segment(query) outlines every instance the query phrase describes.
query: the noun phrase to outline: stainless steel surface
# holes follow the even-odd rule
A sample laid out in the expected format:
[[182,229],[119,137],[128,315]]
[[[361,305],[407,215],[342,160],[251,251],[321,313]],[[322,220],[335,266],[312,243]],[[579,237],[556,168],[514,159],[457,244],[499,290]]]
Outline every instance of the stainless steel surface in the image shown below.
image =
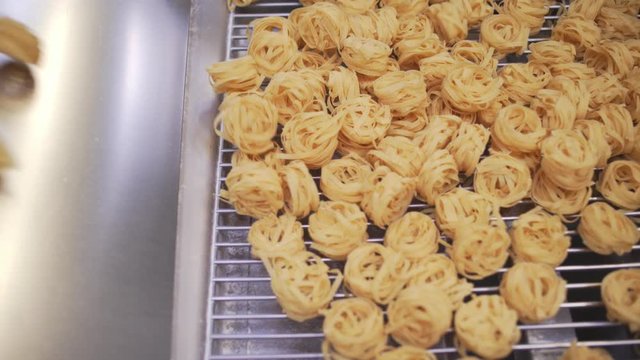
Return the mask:
[[0,191],[0,359],[165,359],[170,357],[171,324],[181,121],[184,86],[186,45],[190,4],[188,0],[87,1],[83,0],[0,0],[0,14],[10,16],[26,24],[41,38],[43,54],[40,66],[32,68],[36,86],[30,102],[21,106],[0,110],[0,134],[14,157],[17,166],[2,173],[3,184]]
[[[216,197],[214,201],[213,228],[212,232],[210,293],[207,316],[206,359],[321,359],[320,344],[322,340],[321,319],[300,323],[287,319],[280,309],[270,288],[268,276],[260,261],[251,258],[246,236],[252,220],[236,214],[233,208]],[[630,254],[623,256],[601,256],[593,253],[584,246],[576,234],[575,223],[568,225],[572,243],[567,261],[556,270],[568,281],[568,297],[557,317],[541,324],[521,325],[523,339],[514,349],[513,359],[543,359],[556,358],[575,338],[587,345],[605,347],[617,358],[624,359],[639,358],[640,354],[633,352],[633,346],[640,344],[640,340],[632,338],[624,326],[607,321],[599,293],[600,282],[605,274],[616,269],[640,266],[640,245],[635,246]],[[254,19],[265,16],[287,16],[290,11],[300,5],[295,1],[264,0],[230,15],[228,20],[226,60],[245,55],[248,42],[245,33],[248,24]],[[216,193],[224,184],[225,176],[230,169],[230,157],[234,150],[230,144],[223,142],[218,147],[215,183]],[[443,359],[457,359],[451,330],[432,351]],[[475,283],[475,293],[497,293],[500,274]],[[502,213],[508,224],[533,205],[529,199]],[[541,33],[529,41],[539,41],[549,37],[552,24],[557,20],[558,6],[554,6]],[[382,242],[383,232],[370,225],[370,242]],[[424,210],[426,206],[415,201],[410,210]],[[526,57],[510,56],[508,62],[524,61]],[[636,211],[628,214],[638,220],[640,212]],[[341,266],[338,262],[325,259],[332,266]],[[198,68],[191,73],[204,75]],[[336,297],[344,297],[345,293],[341,290]],[[594,196],[591,201],[600,200],[600,196]],[[477,32],[469,37],[477,38]],[[472,183],[467,180],[465,187]]]

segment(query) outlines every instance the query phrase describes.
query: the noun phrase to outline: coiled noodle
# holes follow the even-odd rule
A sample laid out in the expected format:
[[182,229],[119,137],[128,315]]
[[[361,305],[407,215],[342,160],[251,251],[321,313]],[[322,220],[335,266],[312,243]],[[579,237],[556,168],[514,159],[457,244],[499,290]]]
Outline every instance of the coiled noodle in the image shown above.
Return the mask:
[[289,19],[296,29],[300,37],[309,48],[324,51],[339,48],[340,44],[345,40],[349,32],[349,25],[346,14],[341,8],[334,4],[329,2],[319,2],[311,5],[295,9],[290,14]]
[[371,76],[380,76],[387,72],[389,57],[392,51],[390,47],[384,43],[373,39],[362,38],[353,36],[348,36],[342,43],[341,54],[343,62],[352,70],[360,74]]
[[422,166],[424,159],[423,154],[418,146],[413,143],[410,139],[398,136],[387,136],[378,144],[377,148],[370,151],[367,155],[368,160],[374,167],[385,166],[400,175],[406,177],[413,177],[417,176]]
[[383,228],[399,218],[405,213],[415,193],[416,180],[411,178],[403,177],[392,171],[387,166],[380,166],[375,169],[365,184],[363,199],[361,203],[362,208],[372,222],[377,226]]
[[472,65],[460,65],[449,72],[444,79],[442,83],[442,97],[454,108],[463,112],[475,112],[487,109],[500,92],[501,80],[493,78],[490,73],[478,66]]
[[219,93],[228,92],[246,92],[256,90],[260,87],[265,77],[259,73],[255,60],[250,55],[238,58],[213,64],[207,69],[211,84],[215,92]]
[[509,207],[516,204],[525,197],[528,196],[532,183],[530,172],[525,162],[503,153],[497,153],[487,157],[480,162],[477,168],[474,179],[474,190],[478,193],[488,198],[500,207]]
[[454,262],[450,258],[443,254],[433,254],[425,257],[418,262],[413,264],[411,277],[407,284],[407,288],[424,285],[429,285],[437,287],[444,291],[447,295],[454,309],[458,309],[462,305],[464,298],[470,294],[473,289],[473,285],[463,278],[459,278]]
[[391,114],[388,106],[379,104],[367,95],[359,95],[361,96],[346,100],[336,108],[333,114],[338,123],[342,124],[338,137],[338,150],[342,153],[354,152],[364,156],[371,149],[375,148],[377,143],[383,139],[387,133],[391,123]]
[[365,214],[361,211],[357,205],[340,201],[322,201],[316,212],[309,217],[309,233],[313,241],[310,247],[335,260],[345,260],[350,252],[359,246],[365,243],[368,238],[367,229],[367,220]]
[[295,115],[301,112],[305,112],[324,111],[326,90],[323,79],[318,71],[307,69],[297,71],[281,72],[274,75],[265,90],[264,97],[276,106],[278,113],[278,122],[284,125]]
[[447,149],[452,155],[456,161],[459,170],[468,176],[472,174],[476,167],[490,137],[490,133],[484,126],[475,124],[462,123],[447,147]]
[[597,187],[598,191],[610,202],[622,208],[633,210],[640,208],[640,163],[629,160],[618,160],[609,163],[601,174]]
[[305,250],[305,246],[303,240],[303,233],[302,224],[297,221],[295,217],[287,214],[276,217],[273,213],[253,223],[248,233],[247,240],[251,247],[251,253],[253,257],[264,259],[281,254],[293,254]]
[[286,153],[281,155],[282,158],[289,160],[302,160],[311,169],[316,169],[321,167],[330,161],[338,145],[338,133],[340,130],[341,124],[338,118],[330,116],[323,112],[310,112],[308,113],[300,113],[296,115],[288,122],[284,126],[281,137],[283,147]]
[[320,201],[317,187],[306,165],[302,161],[296,160],[284,166],[281,172],[285,205],[285,212],[290,214],[298,218],[304,218],[317,209]]
[[479,194],[460,188],[456,188],[438,197],[435,202],[436,218],[436,222],[443,233],[450,237],[455,237],[456,232],[460,229],[469,227],[476,224],[489,224],[494,207],[490,200]]
[[516,263],[523,262],[529,262],[542,263],[554,267],[558,266],[566,259],[571,242],[570,236],[565,235],[567,230],[560,217],[550,214],[538,207],[537,207],[521,215],[514,221],[510,230],[510,234],[512,241],[513,258]]
[[573,130],[554,130],[549,137],[542,141],[541,146],[542,161],[541,162],[541,170],[544,171],[547,178],[558,186],[568,190],[572,190],[576,191],[592,184],[592,179],[597,159],[591,151],[590,147],[586,140],[580,134]]
[[634,222],[621,212],[616,210],[605,202],[597,202],[589,205],[581,212],[581,218],[577,230],[585,245],[594,252],[603,255],[610,255],[614,253],[618,255],[622,255],[631,251],[633,247],[640,239],[640,235]]
[[272,214],[276,214],[284,205],[284,196],[281,181],[276,171],[263,163],[251,163],[232,168],[226,178],[226,184],[227,190],[221,190],[220,197],[233,205],[239,215],[247,215],[256,218],[261,218]]
[[507,14],[499,14],[486,17],[481,25],[480,32],[480,41],[495,49],[495,56],[499,58],[503,58],[508,54],[515,53],[521,55],[527,47],[527,42],[529,35],[529,28],[514,17]]
[[398,252],[411,261],[417,261],[425,257],[438,251],[439,239],[440,234],[433,220],[428,216],[419,212],[408,212],[399,219],[390,224],[384,236],[384,245]]
[[624,323],[628,325],[631,332],[636,332],[640,330],[640,300],[638,296],[640,292],[640,269],[623,269],[609,273],[603,280],[601,288],[601,295],[607,310],[607,316],[610,320]]
[[427,104],[426,87],[421,72],[414,70],[402,71],[389,72],[383,75],[373,82],[373,92],[380,103],[389,106],[392,116],[405,116],[422,108],[423,109]]
[[349,154],[341,158],[332,160],[321,168],[320,186],[325,196],[334,201],[343,201],[351,203],[358,203],[362,200],[365,183],[372,172],[370,164],[356,154]]
[[454,262],[458,273],[469,279],[476,280],[483,279],[497,272],[505,263],[509,255],[508,251],[511,243],[510,238],[503,224],[494,225],[486,224],[475,224],[458,228],[455,233],[452,246],[447,248],[447,252]]
[[428,204],[433,205],[437,197],[457,186],[460,180],[458,174],[459,172],[455,160],[447,150],[436,150],[426,158],[418,175],[416,188],[417,196]]

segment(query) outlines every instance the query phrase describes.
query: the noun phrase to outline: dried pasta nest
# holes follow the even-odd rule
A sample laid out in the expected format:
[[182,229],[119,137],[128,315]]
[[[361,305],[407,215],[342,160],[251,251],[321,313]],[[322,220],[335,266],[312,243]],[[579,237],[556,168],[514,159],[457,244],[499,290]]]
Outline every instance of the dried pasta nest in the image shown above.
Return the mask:
[[596,167],[602,167],[606,166],[607,161],[611,156],[611,148],[607,142],[605,126],[601,123],[594,120],[577,120],[573,128],[584,137],[588,144],[592,152],[597,158]]
[[617,77],[609,73],[606,72],[594,78],[585,81],[589,95],[589,107],[591,111],[598,109],[604,104],[613,103],[624,104],[628,91],[618,79]]
[[561,91],[549,89],[543,89],[538,91],[531,103],[531,107],[541,118],[543,127],[550,129],[572,129],[575,122],[577,114],[577,110],[576,106],[569,97],[565,96]]
[[419,69],[419,64],[421,60],[438,54],[446,51],[445,44],[435,33],[433,33],[426,36],[418,38],[407,38],[396,42],[393,47],[394,52],[398,58],[398,63],[401,69],[406,70]]
[[518,104],[514,104],[505,107],[500,110],[491,129],[492,141],[498,141],[502,146],[514,151],[522,153],[533,153],[538,151],[540,142],[546,137],[547,131],[542,125],[541,120],[536,112],[525,106]]
[[305,112],[324,111],[326,91],[324,80],[321,74],[314,70],[304,69],[299,71],[280,72],[274,75],[265,90],[264,97],[276,107],[278,112],[278,122],[284,125],[295,115],[301,112]]
[[348,298],[333,301],[328,310],[324,311],[323,331],[325,338],[322,347],[325,358],[338,359],[350,358],[355,359],[372,359],[385,348],[387,341],[387,336],[384,329],[384,319],[382,310],[371,300],[363,298]]
[[490,73],[479,66],[473,65],[462,65],[451,70],[444,79],[442,83],[442,96],[454,109],[464,112],[475,112],[487,109],[499,94],[502,81],[492,77]]
[[481,125],[475,124],[462,123],[447,147],[447,149],[452,155],[456,161],[459,170],[468,176],[472,174],[476,167],[479,161],[481,156],[484,151],[489,140],[490,134],[488,129]]
[[385,166],[403,177],[416,177],[419,173],[424,161],[424,157],[418,146],[413,143],[410,139],[399,136],[388,136],[381,140],[376,148],[372,150],[367,154],[367,158],[374,167]]
[[396,348],[390,348],[377,355],[375,359],[378,360],[437,360],[437,358],[430,352],[418,347],[404,345]]
[[298,56],[299,52],[295,33],[288,19],[272,17],[268,17],[254,20],[251,24],[254,30],[250,35],[250,39],[248,49],[248,54],[254,59],[259,73],[265,76],[270,77],[279,72],[290,70]]
[[398,294],[397,298],[390,303],[387,309],[388,324],[386,330],[394,340],[403,345],[409,345],[424,348],[428,348],[436,344],[448,330],[451,325],[453,316],[453,308],[446,293],[438,287],[430,285],[411,286],[403,290]]
[[273,213],[253,223],[246,238],[251,246],[251,253],[253,257],[264,259],[278,255],[285,254],[293,254],[305,250],[305,246],[303,240],[303,233],[302,224],[293,216],[286,214],[278,217]]
[[295,160],[284,166],[280,174],[282,180],[285,205],[285,212],[290,214],[298,218],[303,218],[307,216],[313,211],[317,210],[320,201],[317,187],[306,165],[301,160]]
[[[293,254],[280,254],[264,259],[264,264],[271,278],[271,287],[279,304],[290,319],[300,322],[319,316],[322,310],[326,309],[340,286],[342,279],[342,273],[336,269],[330,270],[320,257],[308,251],[301,251]],[[329,274],[335,275],[333,282],[329,279]]]
[[[360,73],[356,72],[359,81],[360,89],[362,93],[367,93],[371,95],[373,94],[373,83],[380,75],[371,76],[369,75],[364,75]],[[387,58],[387,62],[386,69],[384,73],[392,71],[396,71],[400,70],[397,60],[393,58]]]
[[329,2],[319,2],[311,5],[299,8],[292,11],[289,18],[302,40],[309,48],[324,51],[339,48],[340,44],[345,40],[349,32],[349,26],[346,14],[339,6]]
[[495,295],[481,295],[464,304],[457,312],[454,321],[454,327],[459,348],[463,353],[469,350],[484,358],[504,358],[512,352],[512,346],[519,342],[521,334],[517,326],[517,313],[508,306],[502,297]]
[[503,224],[494,225],[488,224],[473,224],[473,225],[457,228],[453,238],[453,242],[451,246],[447,248],[447,252],[454,262],[458,273],[469,279],[476,280],[483,279],[496,273],[505,264],[509,254],[508,252],[511,242],[510,238]]
[[309,217],[309,233],[313,241],[310,247],[316,250],[334,260],[345,260],[351,251],[366,242],[368,238],[367,229],[367,220],[365,215],[356,204],[347,203],[342,201],[329,201],[325,202],[321,202],[317,212],[313,214]]
[[565,96],[571,100],[576,109],[576,119],[584,119],[589,111],[590,97],[591,95],[586,85],[588,80],[574,80],[565,76],[561,75],[559,76],[554,76],[547,86],[547,89],[560,91]]
[[538,34],[545,20],[545,16],[548,12],[551,1],[547,0],[505,0],[502,5],[502,12],[512,16],[525,26],[529,28],[531,36],[532,35]]
[[629,112],[624,105],[618,104],[605,104],[592,114],[591,118],[602,123],[605,127],[606,131],[605,135],[613,156],[629,153],[633,150],[634,144],[634,134],[633,121]]
[[633,38],[638,38],[640,31],[640,26],[637,17],[637,13],[631,14],[626,13],[618,9],[607,6],[603,6],[595,20],[595,21],[602,32],[603,39],[622,40]]
[[590,20],[595,20],[599,12],[606,0],[574,0],[568,10],[567,15],[570,17],[579,17]]
[[424,285],[428,285],[438,287],[446,293],[452,305],[454,310],[459,308],[463,303],[464,298],[472,293],[473,285],[464,278],[459,278],[454,262],[448,257],[443,254],[433,254],[425,257],[418,262],[413,264],[411,276],[407,284],[407,288]]
[[469,9],[467,7],[468,3],[464,0],[451,0],[451,1],[434,4],[428,7],[426,10],[427,15],[433,24],[436,32],[448,44],[452,44],[467,37],[469,28],[468,21],[468,13]]
[[447,150],[436,150],[426,158],[418,175],[416,188],[417,196],[428,204],[433,205],[437,197],[449,191],[458,185],[460,180],[459,178],[457,165],[452,155]]
[[212,87],[216,93],[247,92],[257,90],[261,85],[265,77],[259,73],[255,60],[249,56],[245,56],[239,58],[212,64],[207,70]]
[[640,239],[640,235],[634,222],[621,212],[616,210],[605,202],[596,202],[585,207],[581,214],[581,219],[577,229],[578,233],[587,247],[598,254],[605,255],[615,254],[620,255],[630,252],[632,248]]
[[396,36],[396,42],[398,42],[407,39],[420,39],[428,36],[434,33],[433,25],[426,14],[422,13],[414,17],[407,18],[403,18],[399,25],[398,32]]
[[601,287],[601,295],[607,311],[607,317],[612,321],[620,322],[628,325],[631,333],[640,331],[640,299],[638,295],[640,292],[640,269],[622,269],[610,273],[603,279]]
[[542,141],[541,146],[542,161],[541,162],[541,170],[545,172],[546,177],[552,182],[563,189],[576,191],[591,185],[597,159],[591,150],[586,140],[577,132],[573,130],[554,130],[549,137]]
[[429,0],[382,0],[381,3],[383,6],[392,7],[397,11],[398,17],[402,19],[414,17],[422,13],[429,4]]
[[531,188],[532,182],[530,171],[526,163],[507,154],[503,153],[497,153],[487,157],[480,162],[477,168],[474,179],[474,190],[478,193],[488,198],[500,207],[510,207],[516,204],[528,195]]
[[330,72],[337,69],[342,63],[337,50],[320,51],[303,48],[298,54],[293,64],[292,69],[297,70],[305,69],[314,70],[321,74],[324,79],[328,78]]
[[284,205],[284,196],[281,181],[276,171],[265,164],[261,163],[253,163],[232,168],[226,178],[226,184],[227,190],[221,190],[220,194],[221,198],[231,203],[239,215],[247,215],[256,218],[261,218],[272,214],[276,214]]
[[529,28],[513,16],[506,14],[499,14],[486,17],[481,25],[480,32],[480,41],[495,49],[495,56],[498,58],[503,58],[508,54],[514,53],[519,55],[524,53],[527,47],[527,43],[529,35]]
[[591,348],[584,346],[577,346],[575,341],[563,354],[560,360],[614,360],[607,351],[601,348]]
[[346,101],[360,96],[360,91],[358,79],[356,73],[344,67],[340,66],[328,73],[327,87],[328,93],[327,102],[329,109],[332,111],[342,103]]
[[361,245],[349,254],[345,266],[345,285],[349,291],[358,296],[373,300],[377,303],[385,305],[395,298],[404,286],[410,274],[410,262],[399,253],[394,250],[375,243],[370,243]]
[[548,66],[550,70],[553,77],[563,76],[575,81],[584,80],[588,80],[596,77],[596,71],[592,68],[582,63],[578,63],[574,62],[574,63],[557,64],[553,64]]
[[392,118],[391,124],[387,134],[389,136],[402,136],[411,139],[415,137],[418,132],[419,132],[425,129],[429,121],[426,113],[423,109],[418,111],[413,112],[405,116]]
[[638,162],[629,160],[619,160],[609,163],[605,169],[601,174],[597,187],[598,191],[609,201],[622,208],[633,210],[640,208],[640,165]]
[[436,218],[436,222],[443,233],[450,237],[455,237],[456,232],[460,229],[469,227],[476,224],[488,224],[495,206],[489,199],[479,194],[460,188],[456,188],[438,197],[435,202]]
[[607,72],[616,76],[620,79],[622,79],[630,72],[634,65],[634,59],[630,51],[622,42],[605,40],[599,44],[589,48],[585,51],[584,60],[586,64],[600,72]]
[[425,108],[427,104],[426,87],[421,72],[415,70],[401,71],[389,72],[383,75],[373,82],[373,90],[374,94],[380,103],[389,106],[392,116],[405,116],[411,113]]
[[591,196],[592,192],[591,185],[577,190],[568,190],[561,187],[552,182],[544,171],[538,170],[534,176],[531,191],[531,197],[536,203],[552,213],[563,216],[578,213],[586,206]]
[[384,245],[400,253],[408,259],[413,262],[417,261],[425,257],[438,251],[440,236],[439,232],[433,220],[428,216],[419,212],[408,212],[399,219],[390,224],[384,236]]
[[332,160],[321,169],[320,186],[325,196],[334,201],[342,201],[359,204],[363,197],[365,183],[373,171],[370,164],[356,154],[349,154],[341,158]]
[[315,169],[320,168],[330,161],[338,145],[338,133],[341,127],[341,123],[337,117],[333,117],[323,112],[309,112],[296,114],[290,121],[286,123],[282,131],[281,140],[286,154],[282,154],[281,157],[288,160],[301,160],[311,169]]
[[507,65],[500,70],[499,75],[503,81],[502,88],[508,95],[512,102],[530,103],[539,91],[543,89],[551,80],[551,74],[549,68],[544,64],[533,62],[527,63],[516,63]]
[[394,172],[386,166],[380,166],[374,170],[365,184],[363,199],[361,203],[362,208],[372,222],[377,226],[383,228],[399,218],[405,213],[414,196],[416,183],[415,179],[411,178],[403,177]]
[[577,54],[580,58],[585,53],[586,49],[596,46],[600,41],[602,36],[601,31],[597,24],[592,20],[585,19],[580,17],[567,17],[565,16],[560,18],[553,28],[551,38],[553,40],[565,42],[574,45]]
[[531,51],[529,58],[529,62],[539,63],[548,65],[553,64],[563,64],[575,62],[576,50],[573,44],[561,41],[551,40],[546,40],[529,44],[529,48]]
[[565,235],[567,230],[560,217],[550,214],[538,207],[533,209],[519,216],[514,222],[510,230],[510,234],[512,241],[513,258],[516,263],[523,262],[530,262],[541,263],[555,267],[560,265],[566,259],[571,242],[570,236]]
[[338,150],[344,154],[354,152],[360,155],[364,155],[370,150],[375,148],[377,143],[381,141],[386,135],[391,123],[391,115],[389,106],[380,104],[374,100],[368,95],[359,95],[361,96],[346,100],[334,110],[333,117],[342,125],[338,137]]
[[343,41],[340,53],[344,62],[348,68],[360,74],[368,76],[380,76],[386,73],[388,69],[388,61],[392,51],[390,47],[386,44],[377,40],[353,36],[349,36]]
[[479,66],[493,74],[496,70],[498,62],[493,56],[494,49],[489,47],[485,44],[474,40],[461,40],[454,44],[451,49],[451,54],[452,58],[460,62]]
[[421,131],[414,137],[413,141],[420,149],[425,156],[427,158],[438,150],[445,149],[456,133],[462,121],[458,116],[452,115],[442,115],[440,116],[433,116],[425,129]]
[[[233,93],[225,97],[219,108],[219,112],[214,121],[214,127],[217,135],[237,146],[243,153],[254,155],[258,155],[269,151],[273,149],[273,145],[272,138],[276,135],[278,115],[276,107],[259,93]],[[220,125],[222,125],[222,130],[219,130]]]
[[427,115],[429,116],[450,115],[454,115],[458,117],[463,121],[471,124],[476,122],[478,112],[466,112],[455,109],[449,103],[442,95],[441,87],[436,87],[428,90],[427,92],[427,96],[429,104],[426,109]]
[[425,80],[428,89],[440,86],[443,80],[450,71],[457,67],[458,61],[452,57],[452,55],[448,52],[444,51],[432,56],[419,60],[419,66],[420,70]]
[[499,288],[500,294],[509,306],[517,312],[520,320],[525,323],[537,323],[551,318],[555,316],[566,297],[566,281],[564,280],[555,273],[554,268],[546,264],[527,262],[518,262],[503,275]]

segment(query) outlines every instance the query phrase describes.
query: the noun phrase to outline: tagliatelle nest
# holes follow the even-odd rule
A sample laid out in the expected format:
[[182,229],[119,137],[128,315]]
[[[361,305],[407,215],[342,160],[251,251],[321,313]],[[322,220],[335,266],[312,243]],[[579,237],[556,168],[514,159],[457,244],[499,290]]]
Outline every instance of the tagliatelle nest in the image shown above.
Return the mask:
[[510,234],[512,241],[513,258],[516,263],[521,262],[530,262],[543,263],[554,267],[559,265],[566,259],[571,242],[570,237],[565,234],[567,230],[560,217],[547,213],[539,207],[537,207],[519,216],[510,229]]
[[609,163],[601,174],[600,178],[597,184],[597,189],[607,200],[620,207],[631,210],[637,210],[640,206],[640,165],[638,162],[629,160],[618,160]]
[[603,255],[610,255],[614,253],[618,255],[622,255],[631,251],[633,246],[640,240],[640,233],[632,220],[606,203],[602,202],[597,202],[589,205],[581,212],[581,218],[577,230],[584,243],[588,248],[597,253]]
[[508,252],[511,242],[510,238],[503,224],[494,225],[488,224],[476,224],[458,228],[454,236],[452,245],[447,248],[447,252],[455,263],[458,273],[469,279],[478,280],[485,278],[495,273],[505,264],[509,254]]
[[442,95],[452,107],[460,111],[467,112],[475,112],[487,109],[499,94],[502,81],[492,77],[490,73],[478,66],[474,65],[462,65],[453,69],[447,74],[442,83]]
[[594,78],[585,81],[589,95],[589,108],[592,112],[604,105],[610,103],[624,104],[628,91],[617,78],[611,74],[606,72]]
[[284,125],[295,115],[301,112],[305,112],[324,111],[326,106],[324,101],[326,94],[326,90],[323,79],[319,72],[312,70],[305,69],[297,71],[281,72],[274,75],[265,90],[264,97],[276,107],[278,112],[278,122]]
[[622,40],[633,38],[638,38],[640,31],[640,25],[637,18],[637,12],[633,14],[629,14],[615,8],[607,6],[603,6],[595,20],[602,32],[603,39]]
[[592,187],[588,186],[575,190],[567,190],[557,185],[549,179],[548,175],[542,170],[538,170],[534,176],[531,191],[531,197],[536,203],[552,213],[563,216],[578,213],[587,205],[592,193]]
[[554,64],[563,64],[575,62],[576,52],[575,46],[570,43],[553,40],[546,40],[544,41],[536,42],[529,45],[531,52],[529,56],[529,61],[547,65]]
[[493,57],[494,49],[489,47],[485,44],[477,41],[469,40],[462,40],[455,43],[451,49],[451,56],[456,60],[473,65],[477,65],[492,73],[496,71],[498,60]]
[[540,169],[545,172],[546,177],[552,182],[563,189],[576,191],[591,185],[595,167],[597,160],[585,138],[573,130],[554,130],[549,137],[542,141],[541,146],[542,161]]
[[351,251],[365,243],[368,238],[367,229],[367,220],[365,215],[356,204],[352,204],[340,201],[331,201],[327,202],[321,202],[317,212],[313,214],[309,217],[309,233],[313,241],[310,247],[333,259],[338,260],[345,260]]
[[330,161],[338,145],[338,133],[340,130],[341,124],[338,119],[323,112],[311,112],[307,113],[300,113],[296,115],[288,122],[284,126],[281,137],[283,147],[286,153],[280,157],[289,160],[301,160],[311,169],[315,169],[320,168]]
[[295,160],[284,166],[280,173],[282,180],[285,205],[285,212],[299,218],[303,218],[307,216],[313,211],[317,210],[320,200],[318,190],[314,181],[306,165],[301,160]]
[[430,34],[426,36],[418,38],[407,38],[396,42],[393,47],[393,51],[397,55],[400,68],[404,70],[415,70],[419,69],[419,63],[422,60],[446,51],[445,43],[435,34]]
[[300,37],[309,48],[321,50],[329,50],[339,48],[340,44],[346,39],[349,31],[347,16],[337,5],[329,2],[319,2],[312,5],[299,8],[292,11],[289,17],[290,21],[295,27]]
[[596,46],[600,41],[602,36],[601,31],[597,24],[592,20],[585,19],[581,17],[565,17],[560,18],[553,28],[551,38],[552,40],[561,41],[571,44],[575,47],[577,55],[581,57],[587,49]]
[[452,115],[433,116],[425,129],[416,134],[413,141],[427,158],[432,154],[438,150],[445,149],[451,141],[456,133],[462,121],[458,116]]
[[395,8],[398,14],[398,17],[404,20],[404,18],[411,18],[417,16],[427,8],[429,4],[429,0],[382,0],[381,5]]
[[282,184],[277,172],[273,169],[262,163],[249,163],[242,166],[233,167],[227,176],[225,181],[227,190],[221,190],[220,194],[221,198],[231,203],[240,215],[247,215],[256,218],[261,218],[272,214],[276,214],[284,205],[284,196],[282,188]]
[[542,89],[547,86],[551,79],[551,74],[549,68],[545,65],[540,63],[530,62],[528,63],[517,63],[506,65],[500,70],[499,75],[503,82],[502,87],[512,102],[530,103],[538,93]]
[[482,22],[480,30],[480,41],[495,49],[495,57],[502,58],[509,54],[523,54],[527,46],[527,42],[529,35],[529,28],[514,17],[507,14],[493,15],[488,17]]
[[550,90],[555,90],[560,91],[560,93],[570,99],[576,110],[576,119],[584,119],[588,113],[591,95],[587,87],[587,82],[590,80],[574,80],[562,75],[554,76],[549,83],[546,88]]
[[460,188],[456,188],[438,197],[435,202],[436,217],[436,221],[439,227],[444,234],[450,237],[454,237],[457,231],[475,224],[489,224],[494,207],[490,200],[479,194]]
[[603,280],[601,287],[601,295],[607,310],[607,315],[610,320],[621,322],[628,325],[631,332],[637,332],[640,328],[640,291],[640,269],[623,269],[609,273]]
[[440,234],[433,220],[428,216],[419,212],[408,212],[399,219],[390,224],[384,236],[384,245],[400,253],[408,259],[415,262],[429,255],[437,252],[440,238]]
[[545,16],[548,12],[551,1],[547,0],[504,0],[502,6],[502,12],[510,15],[525,26],[529,28],[530,32],[530,35],[534,35],[538,34],[545,20]]
[[457,186],[460,180],[459,178],[457,165],[453,157],[447,150],[436,150],[426,158],[418,175],[416,188],[417,196],[428,204],[433,205],[437,197]]
[[375,169],[365,184],[363,199],[361,203],[362,208],[372,222],[377,226],[383,228],[399,218],[405,213],[414,196],[415,192],[416,180],[412,178],[402,177],[385,166],[380,166]]
[[630,72],[634,65],[634,59],[631,53],[624,43],[615,41],[609,41],[605,40],[599,44],[589,48],[585,51],[584,60],[587,65],[601,72],[605,71],[616,76],[620,79],[622,79]]
[[361,96],[346,100],[334,110],[333,114],[338,123],[342,124],[338,137],[338,150],[342,153],[354,152],[364,156],[370,150],[375,148],[378,143],[384,139],[391,124],[391,114],[388,106],[379,104],[367,95],[359,95]]
[[567,13],[569,17],[579,17],[590,20],[595,20],[599,13],[606,0],[574,0],[569,8]]
[[413,177],[417,176],[424,162],[424,157],[418,146],[413,143],[410,139],[399,136],[387,136],[380,142],[376,148],[370,151],[367,155],[367,159],[374,167],[385,166],[389,168],[396,173],[405,177]]
[[469,176],[473,173],[477,165],[489,139],[490,135],[489,131],[482,125],[474,124],[462,123],[458,129],[447,147],[447,149],[452,155],[456,161],[459,170]]
[[211,84],[215,92],[219,93],[230,92],[246,92],[256,90],[260,87],[265,77],[259,73],[255,60],[249,56],[245,56],[239,58],[213,64],[207,69]]
[[404,116],[417,111],[426,107],[427,103],[426,87],[421,72],[414,70],[402,71],[388,72],[373,82],[373,92],[380,103],[389,106],[392,116]]
[[325,196],[334,201],[343,201],[351,203],[359,203],[362,199],[366,182],[372,172],[371,165],[362,158],[356,154],[349,154],[341,158],[332,160],[323,167],[321,171],[320,186]]
[[570,98],[566,96],[560,91],[548,89],[543,89],[538,91],[530,106],[539,116],[542,122],[543,127],[550,129],[572,129],[576,119],[577,111],[576,105],[572,102]]
[[602,123],[605,127],[606,131],[605,135],[613,156],[629,153],[633,150],[634,144],[634,136],[633,121],[631,115],[624,105],[618,104],[605,104],[592,114],[591,118]]
[[502,146],[520,153],[533,153],[539,150],[539,144],[547,136],[547,130],[542,126],[542,122],[536,112],[527,107],[517,104],[504,107],[498,113],[495,121],[491,129],[492,141],[498,141]]
[[425,80],[428,89],[435,87],[440,87],[443,80],[450,71],[457,67],[458,61],[452,57],[452,55],[448,52],[444,51],[432,56],[419,60],[419,66],[420,70]]
[[611,156],[611,148],[607,142],[605,126],[601,123],[594,120],[578,120],[575,124],[574,129],[580,133],[586,140],[592,152],[597,158],[596,167],[604,167]]
[[474,179],[474,190],[478,193],[488,198],[501,207],[509,207],[513,206],[528,195],[532,185],[531,175],[526,163],[507,154],[502,153],[498,153],[489,156],[482,160],[477,167]]
[[596,77],[596,71],[592,68],[583,63],[572,62],[574,63],[554,64],[548,66],[550,70],[553,77],[558,77],[563,76],[575,81],[584,80],[588,80]]
[[451,1],[431,5],[426,10],[427,15],[433,24],[435,30],[441,38],[449,44],[452,44],[467,37],[469,28],[468,23],[469,8],[467,8],[468,2],[465,0],[449,0]]
[[248,54],[254,59],[259,73],[265,76],[270,77],[279,72],[290,70],[298,56],[298,48],[295,37],[296,35],[291,28],[291,25],[287,19],[270,17],[254,20],[251,24],[254,30],[250,34],[250,39],[248,49]]
[[443,254],[433,254],[425,257],[418,262],[412,265],[411,277],[407,285],[407,289],[416,286],[429,285],[437,287],[444,291],[447,295],[454,309],[458,309],[463,303],[464,298],[472,293],[473,285],[464,278],[459,278],[454,262],[450,258]]
[[404,116],[392,118],[391,124],[387,134],[389,136],[401,136],[412,139],[421,131],[424,130],[429,122],[426,112],[422,109]]
[[264,259],[281,254],[294,254],[301,251],[304,251],[305,247],[303,240],[303,233],[302,224],[297,221],[295,217],[287,214],[277,217],[273,214],[271,214],[253,223],[248,233],[247,240],[251,246],[251,253],[254,257]]
[[329,72],[326,86],[327,84],[328,96],[327,101],[329,109],[332,111],[344,101],[358,97],[360,93],[359,85],[357,75],[352,71],[344,67],[340,66],[334,70]]
[[342,47],[340,53],[345,64],[351,69],[360,74],[371,76],[380,76],[387,72],[388,66],[388,61],[392,51],[390,47],[386,44],[376,40],[352,36],[348,36],[342,43]]

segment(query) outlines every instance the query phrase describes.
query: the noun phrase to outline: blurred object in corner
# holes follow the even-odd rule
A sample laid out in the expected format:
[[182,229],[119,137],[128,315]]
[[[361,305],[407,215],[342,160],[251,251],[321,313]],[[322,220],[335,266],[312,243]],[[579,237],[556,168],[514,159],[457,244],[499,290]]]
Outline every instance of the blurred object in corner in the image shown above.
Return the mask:
[[39,42],[37,37],[30,32],[25,26],[9,18],[4,17],[0,19],[0,53],[3,53],[18,61],[30,64],[37,64],[40,56]]

